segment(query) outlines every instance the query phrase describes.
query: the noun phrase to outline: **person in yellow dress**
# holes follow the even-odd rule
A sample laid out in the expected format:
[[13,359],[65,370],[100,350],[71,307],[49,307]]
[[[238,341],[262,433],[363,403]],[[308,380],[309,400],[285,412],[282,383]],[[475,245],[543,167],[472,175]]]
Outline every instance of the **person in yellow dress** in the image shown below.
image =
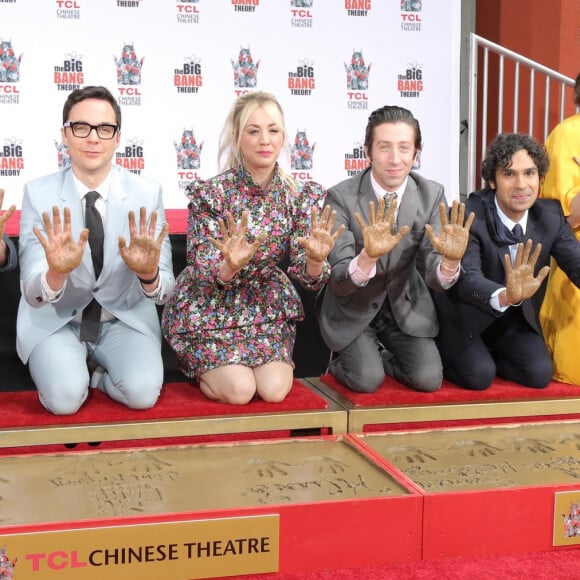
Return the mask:
[[[540,313],[540,320],[548,349],[552,353],[555,380],[580,386],[580,363],[578,359],[580,344],[580,289],[576,287],[552,259],[550,274],[545,298]],[[544,181],[540,197],[560,200],[565,217],[580,242],[580,196],[576,195],[580,192],[580,113],[577,112],[557,125],[549,135],[545,143],[550,159],[550,167]],[[580,74],[575,78],[574,95],[574,104],[580,108]]]

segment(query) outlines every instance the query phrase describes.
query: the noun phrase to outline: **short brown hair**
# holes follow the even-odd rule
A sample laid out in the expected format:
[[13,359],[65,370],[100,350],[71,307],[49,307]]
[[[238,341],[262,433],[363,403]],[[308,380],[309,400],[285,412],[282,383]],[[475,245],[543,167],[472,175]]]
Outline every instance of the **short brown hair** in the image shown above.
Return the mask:
[[119,131],[121,127],[121,110],[117,101],[111,92],[105,86],[87,86],[76,90],[75,90],[70,93],[63,107],[63,124],[67,122],[69,119],[70,112],[74,105],[86,99],[95,99],[107,101],[111,104],[114,112]]

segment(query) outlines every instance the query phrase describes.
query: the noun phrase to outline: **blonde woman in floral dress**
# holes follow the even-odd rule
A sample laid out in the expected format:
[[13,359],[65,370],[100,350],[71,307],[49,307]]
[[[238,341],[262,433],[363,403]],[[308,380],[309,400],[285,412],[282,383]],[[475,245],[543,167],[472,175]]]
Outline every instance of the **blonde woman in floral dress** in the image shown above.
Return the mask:
[[293,283],[278,265],[287,255],[291,259],[287,273],[307,289],[317,291],[327,282],[330,272],[327,257],[344,227],[332,232],[335,216],[329,209],[318,215],[326,191],[316,182],[298,183],[285,174],[278,164],[278,158],[287,141],[282,109],[273,95],[259,91],[243,94],[233,105],[221,135],[219,159],[225,159],[226,171],[208,180],[193,182],[187,189],[189,204],[187,243],[187,265],[178,278],[173,299],[165,308],[163,319],[164,336],[175,352],[181,371],[196,382],[208,398],[233,404],[245,404],[257,396],[268,402],[281,402],[292,388],[294,364],[292,358],[295,336],[295,323],[304,317],[302,305]]

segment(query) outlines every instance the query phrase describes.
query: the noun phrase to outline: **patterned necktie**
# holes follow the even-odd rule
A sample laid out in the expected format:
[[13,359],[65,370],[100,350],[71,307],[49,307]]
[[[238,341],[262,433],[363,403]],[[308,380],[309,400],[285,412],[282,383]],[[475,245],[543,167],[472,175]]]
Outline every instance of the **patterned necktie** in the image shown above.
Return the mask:
[[[100,197],[96,191],[89,191],[85,197],[86,201],[85,214],[85,225],[89,230],[89,242],[96,279],[101,272],[103,264],[103,253],[104,231],[102,218],[98,210],[95,205],[96,200]],[[85,308],[83,312],[80,330],[80,337],[81,341],[94,342],[97,340],[100,328],[101,310],[100,304],[94,299]]]
[[[385,214],[384,212],[385,217],[391,207],[393,202],[397,200],[397,192],[386,192],[383,197],[385,203],[384,208]],[[391,234],[394,235],[398,232],[398,229],[396,221],[396,215],[394,215],[393,220],[391,226]]]

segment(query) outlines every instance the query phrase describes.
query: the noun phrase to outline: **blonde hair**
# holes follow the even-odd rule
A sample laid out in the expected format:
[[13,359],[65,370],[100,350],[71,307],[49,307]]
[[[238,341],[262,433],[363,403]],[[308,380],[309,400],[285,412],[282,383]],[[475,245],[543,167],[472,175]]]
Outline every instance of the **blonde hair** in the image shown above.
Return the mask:
[[[220,136],[218,155],[218,164],[222,171],[237,167],[243,163],[243,157],[240,145],[243,131],[248,122],[249,118],[255,110],[261,107],[282,130],[284,135],[284,150],[289,154],[289,149],[283,111],[277,99],[270,93],[263,91],[254,91],[243,94],[236,99],[227,117]],[[282,178],[288,183],[295,186],[294,180],[279,168]]]

